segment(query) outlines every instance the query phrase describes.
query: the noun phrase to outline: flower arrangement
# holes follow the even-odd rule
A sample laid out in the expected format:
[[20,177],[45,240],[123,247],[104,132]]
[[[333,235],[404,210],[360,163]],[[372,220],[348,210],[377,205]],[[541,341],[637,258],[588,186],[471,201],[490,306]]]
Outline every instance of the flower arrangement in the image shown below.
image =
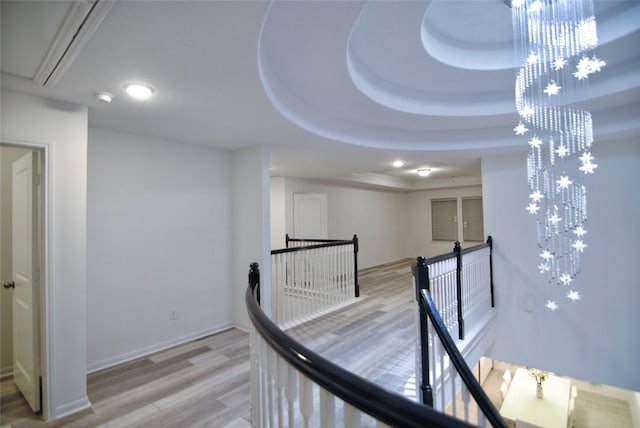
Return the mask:
[[537,384],[541,384],[543,382],[547,379],[549,374],[546,371],[534,368],[528,368],[529,374],[535,379]]

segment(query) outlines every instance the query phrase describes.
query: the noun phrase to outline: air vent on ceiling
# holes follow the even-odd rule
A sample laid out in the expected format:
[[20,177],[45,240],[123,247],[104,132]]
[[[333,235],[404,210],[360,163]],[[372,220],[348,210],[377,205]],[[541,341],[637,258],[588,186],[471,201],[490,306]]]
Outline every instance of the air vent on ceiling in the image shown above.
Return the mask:
[[49,49],[33,80],[37,84],[44,86],[52,86],[57,82],[72,63],[83,47],[97,29],[116,1],[110,0],[74,1],[70,7],[69,11]]

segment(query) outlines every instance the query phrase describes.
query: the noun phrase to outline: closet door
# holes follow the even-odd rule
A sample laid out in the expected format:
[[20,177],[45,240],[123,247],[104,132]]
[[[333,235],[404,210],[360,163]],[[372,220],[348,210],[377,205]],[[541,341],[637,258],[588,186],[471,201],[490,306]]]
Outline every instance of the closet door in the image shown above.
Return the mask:
[[293,193],[294,210],[293,214],[294,220],[294,238],[301,239],[309,239],[313,238],[318,239],[328,239],[328,219],[327,194],[307,193]]

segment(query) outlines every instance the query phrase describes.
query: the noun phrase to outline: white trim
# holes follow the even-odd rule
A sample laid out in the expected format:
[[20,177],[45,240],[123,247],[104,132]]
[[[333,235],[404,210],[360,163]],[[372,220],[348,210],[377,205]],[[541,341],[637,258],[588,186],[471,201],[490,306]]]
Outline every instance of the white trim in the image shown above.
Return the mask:
[[11,366],[5,366],[0,369],[0,381],[3,381],[8,379],[12,377],[13,375],[13,367]]
[[57,83],[72,63],[107,15],[115,1],[101,1],[97,2],[74,2],[53,43],[51,48],[47,53],[33,80],[37,84],[45,86],[52,86]]
[[230,323],[217,327],[204,329],[194,333],[188,334],[178,338],[166,341],[143,348],[105,359],[88,365],[87,374],[101,370],[158,352],[176,346],[195,340],[217,333],[227,330],[235,326]]
[[53,358],[55,354],[52,335],[54,320],[53,314],[54,302],[52,262],[54,245],[53,226],[53,205],[51,195],[51,189],[53,189],[53,142],[41,143],[20,141],[9,138],[1,138],[0,143],[37,150],[41,150],[42,156],[41,162],[43,171],[42,190],[42,212],[43,216],[42,257],[41,294],[40,298],[41,304],[40,316],[41,354],[43,358],[41,362],[42,388],[42,414],[45,421],[53,419],[55,415],[48,403],[53,402],[53,387],[55,383]]
[[91,404],[87,396],[83,397],[83,398],[67,403],[56,408],[55,411],[56,419],[64,417],[78,412],[87,409],[91,407]]

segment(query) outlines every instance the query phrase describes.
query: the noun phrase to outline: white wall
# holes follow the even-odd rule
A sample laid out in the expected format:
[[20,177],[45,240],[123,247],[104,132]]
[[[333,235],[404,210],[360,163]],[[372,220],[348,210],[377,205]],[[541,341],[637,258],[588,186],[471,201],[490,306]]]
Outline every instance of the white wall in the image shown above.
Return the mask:
[[[431,257],[453,251],[455,241],[432,241],[431,208],[431,199],[453,198],[458,200],[458,218],[462,218],[461,211],[461,198],[482,196],[482,186],[476,186],[452,188],[428,190],[409,193],[408,198],[408,217],[406,230],[406,251],[412,257],[422,256]],[[463,243],[462,234],[462,223],[458,221],[459,239],[463,248],[467,246],[477,245],[478,242]],[[491,234],[490,230],[485,227],[485,235]]]
[[45,403],[44,416],[48,419],[62,416],[89,406],[86,391],[86,199],[87,147],[87,107],[48,100],[10,91],[1,91],[1,140],[42,144],[47,146],[50,157],[49,171],[45,171],[50,191],[49,210],[46,226],[49,232],[48,250],[49,258],[45,274],[45,297],[49,304],[46,320],[47,352],[44,390],[49,392]]
[[[498,359],[542,368],[579,378],[640,391],[640,373],[637,369],[640,339],[637,329],[640,324],[640,286],[637,270],[640,229],[636,225],[640,215],[640,197],[637,173],[640,168],[640,145],[637,141],[617,142],[594,143],[592,152],[599,166],[595,175],[587,177],[589,217],[586,227],[588,231],[581,273],[572,282],[582,295],[582,300],[573,304],[567,299],[560,302],[560,309],[553,313],[544,307],[550,286],[536,268],[539,251],[537,246],[535,218],[525,211],[528,200],[525,161],[523,154],[487,158],[482,160],[485,220],[485,228],[494,238],[494,277],[498,315],[498,337],[492,356]],[[524,308],[527,302],[532,302],[533,312],[527,312]]]
[[[87,229],[88,275],[87,299],[88,365],[90,371],[108,366],[229,327],[232,323],[230,306],[231,300],[231,180],[231,153],[206,147],[89,128],[88,171],[88,225]],[[170,319],[173,310],[177,319]]]
[[231,287],[233,291],[233,320],[235,325],[246,330],[249,330],[249,319],[244,300],[248,282],[249,265],[253,262],[259,263],[261,275],[261,303],[265,313],[270,314],[271,303],[270,296],[271,263],[270,254],[270,223],[269,200],[270,187],[269,182],[269,151],[267,146],[257,146],[233,152],[233,274]]
[[407,257],[405,246],[407,211],[407,201],[405,193],[353,188],[301,179],[285,178],[286,207],[286,230],[293,238],[293,193],[323,193],[328,195],[328,219],[329,239],[350,239],[357,233],[359,240],[358,268],[364,268],[398,260]]
[[286,225],[286,201],[285,178],[281,177],[271,177],[270,182],[270,223],[271,249],[281,249],[286,247],[286,239],[285,237],[287,232]]
[[[0,146],[0,283],[11,281],[13,276],[12,267],[12,163],[31,151],[24,148],[5,146]],[[0,377],[10,375],[13,369],[13,339],[12,316],[12,290],[1,288],[0,293]]]

